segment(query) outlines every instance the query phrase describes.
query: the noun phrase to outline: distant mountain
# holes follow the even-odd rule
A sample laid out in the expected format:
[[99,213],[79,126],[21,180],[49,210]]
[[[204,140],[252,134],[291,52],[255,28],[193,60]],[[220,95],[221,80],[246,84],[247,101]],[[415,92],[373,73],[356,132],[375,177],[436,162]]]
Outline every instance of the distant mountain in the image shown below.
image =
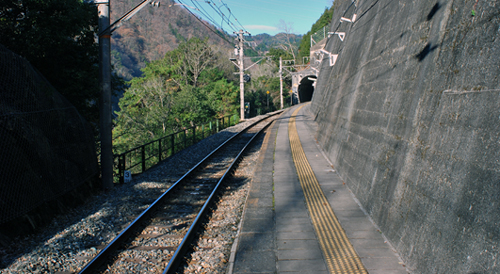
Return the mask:
[[[209,43],[214,44],[223,50],[232,52],[235,47],[210,30],[184,8],[170,0],[162,0],[160,7],[145,7],[115,31],[112,36],[112,63],[117,74],[128,80],[141,75],[141,69],[148,62],[162,58],[166,52],[176,49],[180,41],[194,37],[209,38]],[[286,39],[285,33],[273,36],[266,34],[246,37],[247,43],[245,52],[246,56],[256,56],[264,54],[272,47],[276,47]],[[141,2],[141,0],[111,0],[111,22],[113,22]],[[291,34],[290,37],[294,44],[299,44],[302,36]],[[234,44],[234,37],[224,33],[219,33]],[[216,29],[211,25],[212,30]]]
[[[214,44],[223,49],[232,50],[233,46],[203,25],[197,18],[192,15],[181,6],[175,5],[173,1],[169,0],[162,0],[160,7],[145,7],[115,31],[112,36],[112,63],[116,72],[127,80],[141,75],[140,69],[145,67],[146,62],[150,62],[161,58],[169,51],[177,48],[180,41],[194,37],[204,38],[208,37],[210,43]],[[111,0],[111,22],[115,21],[123,15],[141,2],[141,0]],[[232,38],[226,34],[222,34],[228,40],[232,42]]]
[[[247,37],[248,45],[252,47],[256,51],[262,54],[270,50],[270,48],[279,47],[279,45],[285,43],[287,38],[287,34],[283,33],[279,33],[278,35],[272,36],[268,34],[260,34],[253,36]],[[290,42],[298,47],[303,35],[289,34],[288,35],[290,39]]]

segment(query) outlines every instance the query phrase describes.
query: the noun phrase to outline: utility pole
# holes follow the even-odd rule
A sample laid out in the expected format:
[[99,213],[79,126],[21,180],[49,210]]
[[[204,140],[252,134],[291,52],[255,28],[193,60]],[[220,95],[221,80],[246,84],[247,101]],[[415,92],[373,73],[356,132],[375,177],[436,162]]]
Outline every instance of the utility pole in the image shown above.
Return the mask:
[[101,89],[100,108],[100,127],[99,129],[101,145],[101,177],[103,189],[109,189],[113,187],[113,163],[112,140],[112,119],[111,96],[111,48],[110,41],[111,33],[125,21],[129,20],[132,16],[144,7],[151,3],[153,6],[160,7],[159,1],[144,0],[138,5],[112,24],[110,24],[110,0],[94,0],[94,3],[98,5],[98,23],[99,31],[98,35],[99,51],[99,81]]
[[[264,57],[258,61],[246,68],[244,66],[244,51],[243,47],[244,43],[244,39],[243,35],[246,34],[250,35],[250,33],[246,31],[241,30],[233,33],[238,35],[237,39],[239,42],[237,47],[235,47],[235,55],[239,55],[239,61],[235,58],[228,58],[232,63],[239,68],[240,80],[240,119],[243,120],[245,119],[244,112],[244,81],[245,83],[244,72],[245,70],[249,69],[267,57]],[[249,81],[249,79],[246,80]]]
[[99,79],[101,90],[100,113],[100,126],[101,156],[101,173],[102,187],[105,189],[109,189],[113,187],[113,163],[112,140],[111,95],[111,67],[110,44],[110,39],[111,31],[109,30],[110,22],[110,5],[109,0],[99,0],[95,2],[98,4],[98,23],[100,32],[99,35],[99,75],[100,75]]
[[244,120],[244,78],[244,63],[243,37],[243,30],[239,30],[239,61],[240,81],[240,120]]
[[280,85],[280,97],[281,109],[285,108],[284,107],[283,96],[283,87],[282,70],[282,58],[280,55],[279,63],[280,67],[279,69]]

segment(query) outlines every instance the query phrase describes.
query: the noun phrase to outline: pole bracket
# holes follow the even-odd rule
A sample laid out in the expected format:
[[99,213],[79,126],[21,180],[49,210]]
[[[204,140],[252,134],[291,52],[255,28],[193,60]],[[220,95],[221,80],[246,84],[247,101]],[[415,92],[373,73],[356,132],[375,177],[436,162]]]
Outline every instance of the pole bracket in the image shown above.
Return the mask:
[[338,54],[333,54],[323,49],[320,50],[320,56],[319,58],[320,64],[323,60],[325,55],[328,55],[329,63],[330,66],[334,66],[338,58]]
[[344,32],[328,32],[328,37],[330,37],[332,35],[338,35],[339,39],[343,42],[345,38],[346,33]]
[[356,19],[357,15],[355,13],[351,19],[343,17],[341,17],[340,22],[344,21],[352,23],[354,23]]

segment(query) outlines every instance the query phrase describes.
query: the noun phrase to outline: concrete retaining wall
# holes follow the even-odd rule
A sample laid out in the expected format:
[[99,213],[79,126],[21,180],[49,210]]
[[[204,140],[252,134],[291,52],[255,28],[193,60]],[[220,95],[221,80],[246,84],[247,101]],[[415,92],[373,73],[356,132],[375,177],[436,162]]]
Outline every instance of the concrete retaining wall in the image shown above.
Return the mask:
[[[316,136],[343,179],[390,241],[413,273],[500,273],[499,245],[500,237],[500,2],[492,0],[423,0],[419,1],[393,0],[360,0],[353,6],[350,0],[336,0],[331,32],[346,32],[345,38],[342,42],[337,35],[332,35],[324,49],[339,56],[333,67],[324,59],[310,107],[320,126]],[[340,17],[352,18],[354,13],[357,17],[355,23],[339,22]]]

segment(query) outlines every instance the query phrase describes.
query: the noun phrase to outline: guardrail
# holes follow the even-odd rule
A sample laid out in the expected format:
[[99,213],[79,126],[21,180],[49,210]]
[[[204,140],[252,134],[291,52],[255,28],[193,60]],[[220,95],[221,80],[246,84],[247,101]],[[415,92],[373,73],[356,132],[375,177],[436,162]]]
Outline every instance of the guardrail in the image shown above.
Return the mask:
[[114,155],[114,179],[120,183],[124,183],[124,174],[125,170],[129,170],[133,174],[140,174],[159,162],[171,156],[177,152],[194,144],[201,140],[237,123],[239,119],[237,115],[221,117],[212,122],[199,126],[190,127],[131,149],[123,153]]

